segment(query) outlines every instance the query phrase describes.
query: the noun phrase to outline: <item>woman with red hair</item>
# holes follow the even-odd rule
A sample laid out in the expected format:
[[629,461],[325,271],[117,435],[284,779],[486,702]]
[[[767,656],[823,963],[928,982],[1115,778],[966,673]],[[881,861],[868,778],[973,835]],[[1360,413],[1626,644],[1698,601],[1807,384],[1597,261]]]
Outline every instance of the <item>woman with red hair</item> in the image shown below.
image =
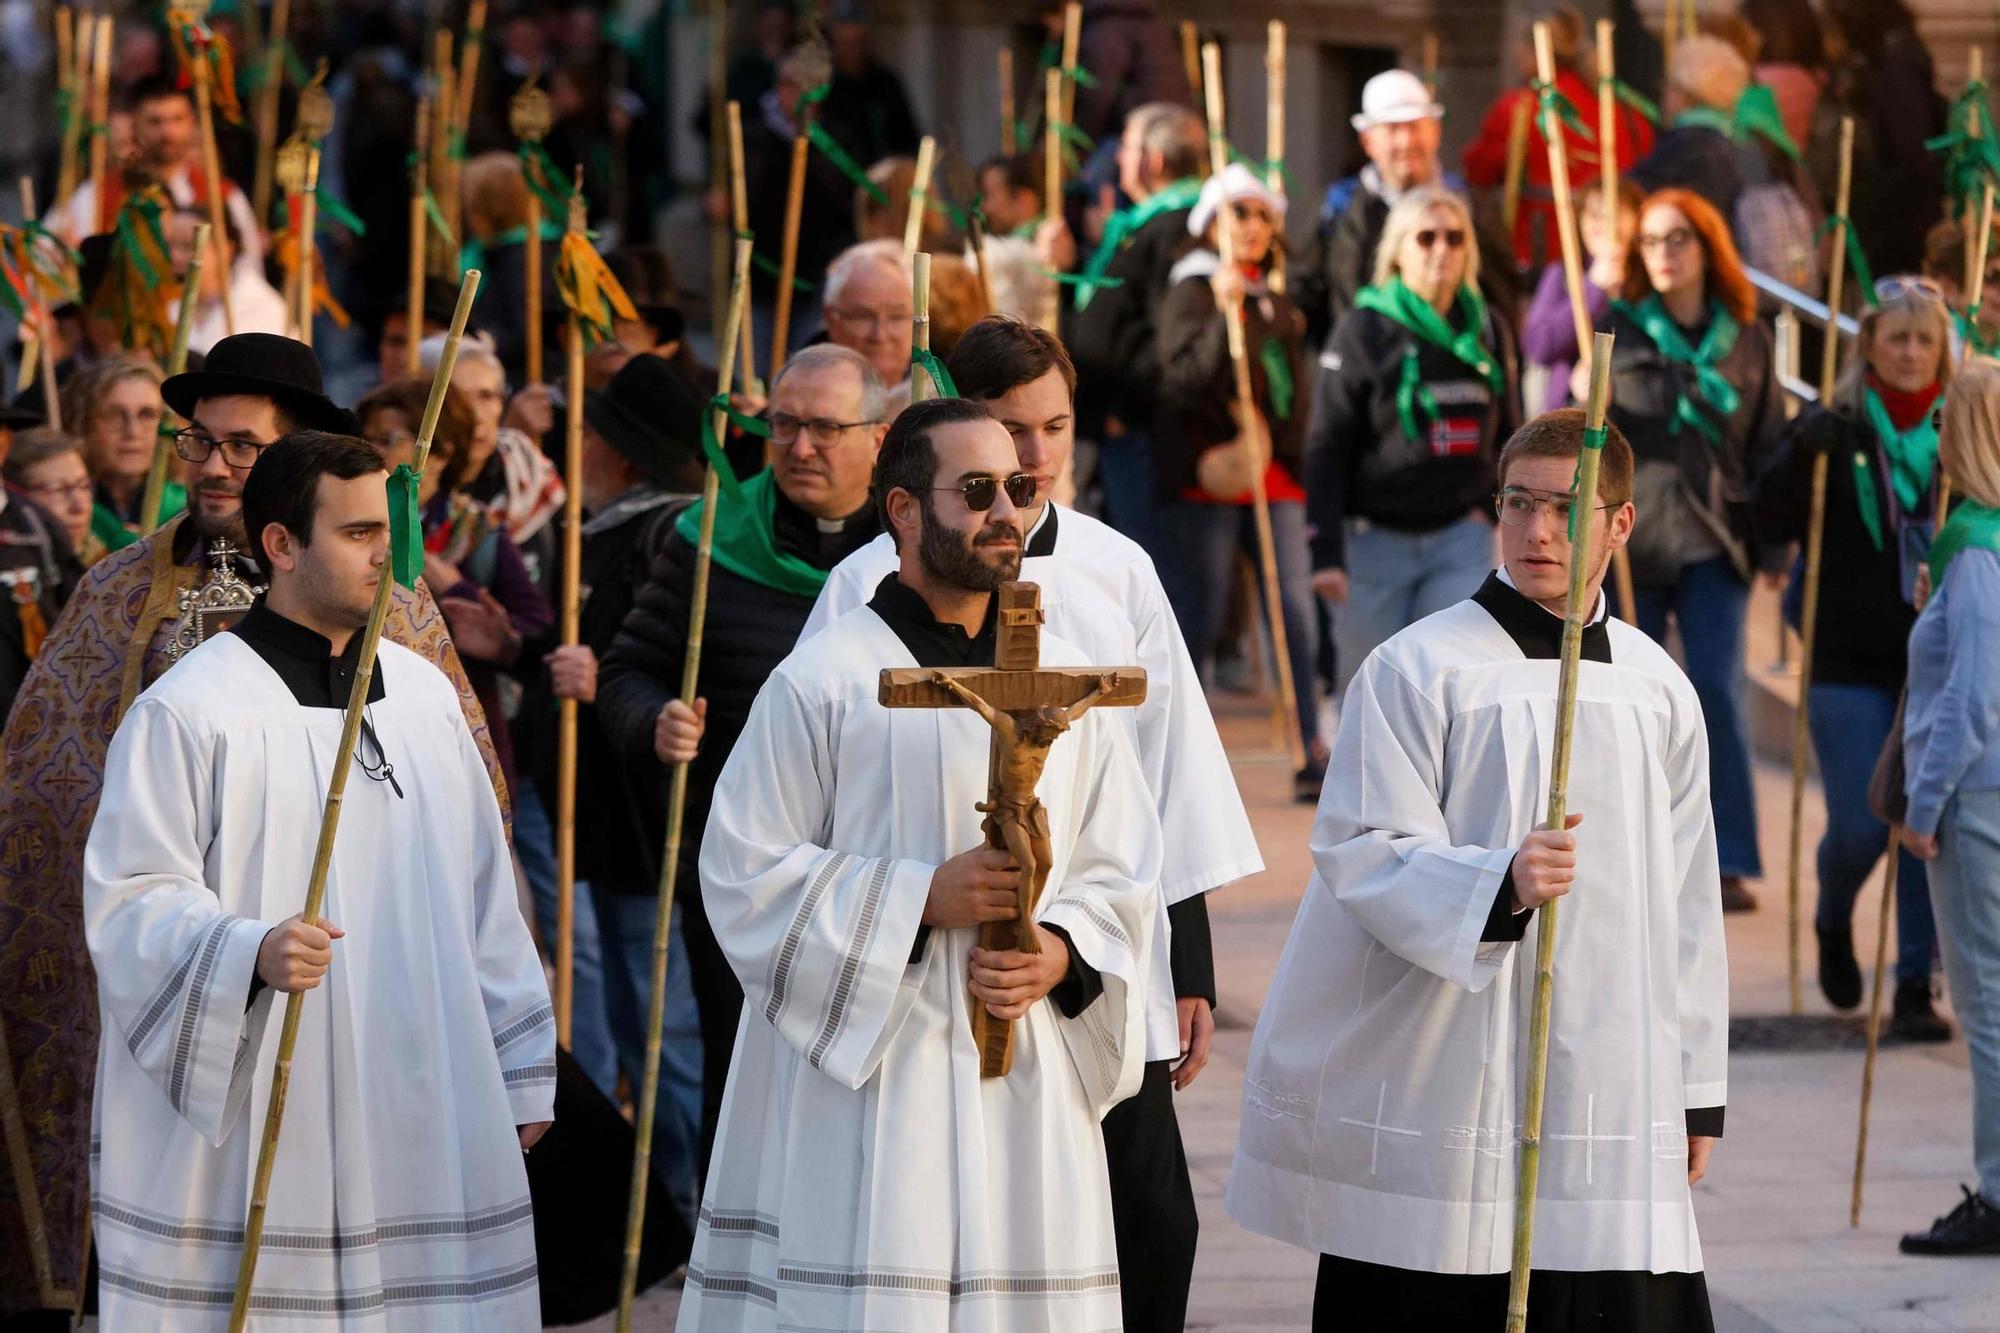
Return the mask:
[[1753,787],[1742,719],[1743,631],[1751,575],[1775,567],[1784,552],[1760,548],[1751,515],[1751,484],[1776,444],[1784,419],[1774,380],[1771,336],[1755,319],[1755,296],[1721,214],[1691,190],[1664,189],[1646,198],[1618,297],[1598,328],[1615,334],[1610,415],[1632,444],[1636,460],[1634,498],[1639,516],[1630,545],[1639,627],[1664,642],[1670,614],[1678,626],[1690,677],[1705,713],[1724,910],[1752,910],[1756,902],[1742,881],[1761,876]]

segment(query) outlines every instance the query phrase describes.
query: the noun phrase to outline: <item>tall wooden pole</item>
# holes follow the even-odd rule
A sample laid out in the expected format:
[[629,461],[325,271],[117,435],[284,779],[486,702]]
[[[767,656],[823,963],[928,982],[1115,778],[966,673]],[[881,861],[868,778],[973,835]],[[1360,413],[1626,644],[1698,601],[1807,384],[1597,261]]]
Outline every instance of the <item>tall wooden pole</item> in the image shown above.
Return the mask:
[[[747,193],[747,178],[740,104],[732,100],[727,105],[728,163],[732,222],[735,238],[755,240],[750,235]],[[761,398],[764,389],[757,377],[754,350],[754,331],[748,318],[738,321],[739,330],[737,381],[744,393]]]
[[460,68],[457,81],[455,118],[461,137],[469,133],[470,123],[476,104],[476,91],[487,12],[487,0],[470,0],[460,51]]
[[68,122],[63,126],[59,152],[58,181],[52,204],[57,210],[66,205],[76,187],[78,176],[77,154],[83,124],[88,119],[87,90],[79,75],[75,12],[66,4],[60,4],[55,11],[55,29],[57,48],[57,74],[60,93],[68,107]]
[[[1809,701],[1815,660],[1829,458],[1823,451],[1814,458],[1809,517],[1805,547],[1797,705],[1793,715],[1789,845],[1787,885],[1788,994],[1793,1015],[1803,1011],[1800,927],[1804,792],[1809,742]],[[1829,411],[1838,371],[1839,333],[1835,321],[1840,309],[1849,239],[1846,221],[1851,190],[1852,117],[1842,117],[1833,240],[1827,298],[1829,325],[1824,339],[1819,391],[1821,409]]]
[[452,32],[441,28],[435,35],[434,68],[432,191],[444,221],[444,231],[451,239],[431,252],[431,268],[440,275],[456,279],[460,258],[452,243],[463,244],[463,200],[460,186],[462,162],[460,128],[456,122],[457,73]]
[[262,81],[259,88],[255,115],[258,144],[252,195],[253,211],[259,225],[268,225],[273,185],[275,157],[278,140],[280,99],[285,72],[285,50],[288,39],[290,0],[273,0],[270,23],[262,55]]
[[[1536,967],[1530,1026],[1506,1333],[1525,1332],[1540,1157],[1541,1129],[1546,1089],[1559,899],[1552,899],[1537,908]],[[1602,448],[1587,438],[1579,459],[1571,537],[1569,583],[1563,629],[1558,690],[1545,829],[1561,830],[1567,822],[1567,783],[1574,739],[1582,631],[1594,608],[1586,603]],[[1595,334],[1589,361],[1591,376],[1586,408],[1586,426],[1589,433],[1603,430],[1609,395],[1612,334]]]
[[809,148],[808,128],[816,114],[816,107],[801,103],[794,112],[798,125],[792,148],[777,285],[774,303],[772,346],[769,360],[771,382],[775,382],[787,358],[804,188]]
[[1011,46],[1003,45],[997,54],[1001,125],[1001,152],[1010,158],[1018,152],[1018,135],[1014,66],[1014,54]]
[[[556,961],[554,1006],[559,1042],[566,1047],[571,1044],[574,974],[575,841],[578,749],[578,700],[566,697],[559,702],[556,811],[554,837],[557,877]],[[580,578],[583,490],[585,348],[581,321],[573,310],[567,319],[567,352],[565,484],[562,579],[560,586],[560,629],[564,646],[580,643],[581,583]],[[580,236],[586,229],[585,205],[580,185],[569,203],[568,232]]]
[[[1268,187],[1275,195],[1287,195],[1284,163],[1286,154],[1287,28],[1283,20],[1270,20],[1267,26],[1267,45],[1265,63],[1267,79],[1266,150],[1264,173]],[[1275,253],[1269,279],[1272,290],[1279,295],[1284,295],[1287,279],[1284,262],[1284,250]]]
[[1596,52],[1599,77],[1597,134],[1599,151],[1602,216],[1609,235],[1616,238],[1619,215],[1619,164],[1616,145],[1617,103],[1612,82],[1615,78],[1614,23],[1609,19],[1598,19],[1596,25]]
[[[63,426],[56,375],[56,360],[54,350],[54,330],[46,293],[32,274],[22,274],[28,283],[33,316],[40,330],[37,351],[46,424],[60,433]],[[34,177],[25,175],[18,180],[24,224],[31,222],[37,217]],[[29,243],[31,254],[35,243],[31,236]]]
[[1518,98],[1511,107],[1501,208],[1502,227],[1510,246],[1514,243],[1534,109],[1533,98],[1529,96]]
[[[394,580],[385,557],[361,643],[339,745],[333,756],[324,809],[301,917],[302,921],[319,922],[351,762],[358,740]],[[242,1333],[247,1320],[267,1208],[269,1191],[305,996],[302,990],[288,994],[252,1191],[229,1325],[231,1333]],[[437,367],[418,434],[413,468],[420,476],[425,466],[479,277],[477,269],[464,274],[450,331]]]
[[919,249],[935,170],[936,141],[931,135],[924,135],[920,143],[913,182],[907,203],[904,236],[904,250],[906,257],[915,255]]
[[[930,312],[932,256],[926,252],[917,252],[911,256],[912,280],[912,345],[915,350],[930,351]],[[940,396],[942,390],[928,372],[913,364],[910,375],[911,401],[916,402]]]
[[1082,10],[1081,0],[1068,0],[1063,9],[1063,36],[1061,49],[1062,101],[1062,120],[1064,124],[1074,124],[1074,103],[1076,82],[1073,73],[1078,67]]
[[[193,247],[179,303],[175,332],[166,369],[168,377],[185,371],[192,328],[199,299],[199,289],[208,247],[209,223],[196,223]],[[149,536],[158,529],[162,518],[161,510],[176,429],[171,423],[169,412],[157,428],[154,452],[142,498],[139,514],[140,536]]]
[[430,101],[426,95],[419,98],[416,109],[409,222],[410,237],[406,283],[406,325],[405,376],[414,379],[420,371],[420,343],[422,339],[427,238],[430,227],[427,208]]
[[1183,60],[1191,96],[1201,100],[1203,93],[1202,66],[1200,52],[1201,45],[1198,26],[1195,20],[1182,20],[1178,26]]
[[1887,959],[1889,922],[1898,886],[1902,824],[1896,823],[1890,829],[1878,916],[1874,971],[1871,989],[1854,1167],[1850,1201],[1850,1228],[1858,1228],[1863,1200],[1866,1153]]
[[[1972,289],[1975,275],[1972,235],[1977,216],[1977,206],[1970,197],[1964,203],[1962,233],[1965,239],[1964,254],[1964,270],[1961,290],[1969,293]],[[1968,81],[1979,82],[1983,75],[1983,48],[1975,44],[1969,54]],[[1977,108],[1968,108],[1967,132],[1970,137],[1977,138],[1981,136],[1981,118]]]
[[538,148],[553,124],[553,111],[547,94],[535,86],[534,76],[510,100],[508,115],[509,127],[524,146],[522,157],[524,173],[528,174],[527,219],[524,254],[524,295],[525,375],[530,383],[543,383],[543,273],[544,251],[541,189],[550,186],[543,178],[542,163],[547,160]]
[[1044,90],[1044,211],[1046,218],[1062,217],[1062,197],[1064,170],[1061,106],[1062,102],[1062,78],[1059,71],[1051,70],[1046,72]]
[[1439,37],[1435,29],[1428,29],[1422,34],[1421,45],[1421,62],[1423,82],[1429,96],[1435,100],[1438,84],[1439,58]]
[[232,335],[236,332],[231,292],[224,196],[227,184],[221,170],[215,131],[212,84],[213,70],[204,45],[197,44],[193,52],[193,78],[206,189],[208,218],[226,331]]
[[92,226],[92,233],[103,233],[109,225],[110,211],[107,206],[109,123],[109,84],[114,20],[109,14],[99,15],[96,21],[90,72],[91,89],[90,112],[93,132],[90,143],[90,167],[95,215]]
[[309,347],[313,345],[313,323],[317,304],[316,297],[316,193],[320,167],[320,151],[318,147],[308,147],[305,184],[301,194],[299,214],[298,257],[297,323],[299,340]]
[[[1292,672],[1287,629],[1284,621],[1266,481],[1270,452],[1263,431],[1263,416],[1257,408],[1246,343],[1241,303],[1223,306],[1220,313],[1226,327],[1243,442],[1248,446],[1251,497],[1266,615],[1272,643],[1278,688],[1273,711],[1274,732],[1281,747],[1288,750],[1295,764],[1305,764],[1304,741],[1298,717],[1296,683]],[[1229,161],[1219,47],[1210,42],[1202,48],[1203,74],[1212,176],[1221,177]],[[1237,243],[1234,212],[1227,200],[1215,213],[1221,267],[1228,271],[1236,265]]]
[[[645,1064],[640,1091],[617,1324],[617,1333],[630,1333],[644,1225],[652,1136],[656,1113],[671,917],[677,882],[689,773],[687,763],[675,763],[671,773],[666,840],[662,857],[654,935]],[[692,708],[699,679],[719,478],[711,467],[704,481],[680,698]],[[732,379],[737,323],[746,317],[751,242],[738,239],[735,248],[728,321],[719,348],[718,393],[727,392]],[[726,415],[717,411],[713,423],[718,436],[726,426]]]

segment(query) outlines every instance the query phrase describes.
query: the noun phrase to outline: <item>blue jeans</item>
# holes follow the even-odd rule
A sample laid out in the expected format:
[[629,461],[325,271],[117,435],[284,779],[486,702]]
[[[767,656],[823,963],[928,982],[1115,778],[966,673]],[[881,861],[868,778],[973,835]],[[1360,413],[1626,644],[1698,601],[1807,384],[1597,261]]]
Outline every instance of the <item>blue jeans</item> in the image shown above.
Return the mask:
[[[1251,554],[1255,563],[1257,550],[1253,509],[1247,506],[1187,502],[1169,507],[1162,515],[1162,530],[1185,557],[1184,593],[1174,608],[1198,671],[1206,668],[1236,580],[1236,553],[1241,549]],[[1309,749],[1317,737],[1316,676],[1317,638],[1306,531],[1305,504],[1286,500],[1269,505],[1282,612],[1302,738]]]
[[1929,882],[1951,1001],[1967,1043],[1974,1094],[1973,1146],[1981,1194],[1989,1204],[2000,1204],[2000,789],[1957,792],[1944,807],[1938,830],[1939,856],[1931,864]]
[[[1810,689],[1809,712],[1811,738],[1821,771],[1828,825],[1817,851],[1819,893],[1815,924],[1821,930],[1851,927],[1856,897],[1887,847],[1888,829],[1870,812],[1866,792],[1879,755],[1893,723],[1898,693],[1885,687],[1855,684],[1814,684]],[[1928,982],[1936,940],[1925,862],[1900,850],[1896,893],[1897,927],[1897,980]]]
[[1097,448],[1096,474],[1102,494],[1103,518],[1110,526],[1137,543],[1153,558],[1164,580],[1168,572],[1155,489],[1155,474],[1152,445],[1147,437],[1129,434],[1102,439]]
[[[608,1097],[616,1097],[618,1071],[608,1021],[598,923],[587,884],[578,881],[573,894],[571,1054],[587,1077]],[[551,820],[533,781],[521,776],[514,791],[514,849],[528,878],[539,931],[553,955],[557,929],[557,877]]]
[[1675,587],[1638,590],[1636,597],[1637,626],[1658,642],[1665,643],[1669,611],[1678,625],[1685,653],[1685,667],[1703,711],[1709,745],[1711,798],[1717,839],[1720,875],[1756,878],[1762,875],[1750,763],[1742,719],[1746,676],[1743,659],[1743,637],[1749,590],[1725,556],[1683,566]]
[[[651,1160],[652,1168],[691,1227],[694,1223],[697,1198],[696,1168],[702,1113],[702,1043],[677,906],[669,937],[666,1000]],[[593,896],[601,933],[607,942],[606,973],[611,1033],[636,1104],[643,1081],[657,898],[651,894],[620,893],[607,886]]]
[[1345,563],[1350,589],[1345,605],[1330,608],[1337,653],[1338,690],[1343,695],[1349,682],[1376,647],[1409,625],[1473,595],[1496,566],[1492,523],[1478,515],[1470,515],[1432,532],[1405,532],[1350,518],[1345,525]]

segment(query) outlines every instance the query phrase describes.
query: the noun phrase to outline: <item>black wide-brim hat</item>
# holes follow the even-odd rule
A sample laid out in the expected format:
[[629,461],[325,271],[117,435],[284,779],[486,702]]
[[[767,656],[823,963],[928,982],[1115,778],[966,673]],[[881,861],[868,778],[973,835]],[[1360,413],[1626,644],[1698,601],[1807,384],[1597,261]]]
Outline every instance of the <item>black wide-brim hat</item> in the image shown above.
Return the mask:
[[321,369],[313,350],[301,341],[275,334],[245,333],[223,338],[211,347],[201,370],[171,376],[161,386],[162,399],[179,415],[192,421],[194,408],[202,398],[238,395],[270,398],[289,416],[296,427],[353,436],[360,433],[358,418],[326,397]]
[[676,471],[682,464],[700,459],[701,416],[708,402],[671,362],[648,353],[632,357],[603,390],[590,390],[585,395],[584,414],[589,425],[603,440],[658,485],[674,485]]

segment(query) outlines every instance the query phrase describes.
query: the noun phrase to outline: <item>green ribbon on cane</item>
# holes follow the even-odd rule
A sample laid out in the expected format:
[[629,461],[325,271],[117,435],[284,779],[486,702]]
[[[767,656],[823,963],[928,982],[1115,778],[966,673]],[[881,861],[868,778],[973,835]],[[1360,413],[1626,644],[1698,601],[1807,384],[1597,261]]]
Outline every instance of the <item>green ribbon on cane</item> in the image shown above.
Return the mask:
[[1578,109],[1556,84],[1535,79],[1530,82],[1530,87],[1536,96],[1541,110],[1545,115],[1553,109],[1562,124],[1587,142],[1595,142],[1594,132],[1583,120]]
[[913,346],[910,363],[912,374],[920,367],[930,376],[938,397],[959,397],[958,391],[947,369],[931,349]]
[[830,93],[830,84],[821,84],[801,95],[797,104],[806,137],[854,186],[866,192],[880,205],[887,206],[889,202],[887,195],[855,160],[824,128],[816,119],[802,116],[806,108],[824,101]]
[[357,237],[365,237],[367,229],[363,220],[325,186],[321,184],[313,191],[321,222],[329,221],[336,222]]
[[419,515],[420,480],[417,474],[408,463],[398,465],[389,476],[387,483],[390,535],[390,553],[392,577],[396,583],[413,590],[424,568],[425,556],[422,526]]
[[1850,217],[1842,214],[1830,214],[1817,229],[1816,238],[1830,235],[1836,226],[1844,226],[1846,230],[1846,252],[1850,267],[1865,298],[1870,305],[1878,304],[1875,294],[1875,285],[1871,267],[1860,245],[1858,234]]
[[[1579,513],[1586,499],[1579,494],[1582,477],[1582,455],[1579,454],[1578,464],[1572,480],[1571,491],[1571,505],[1567,530],[1568,541],[1574,543],[1577,537],[1577,525]],[[1588,451],[1603,451],[1608,439],[1608,425],[1594,427],[1586,427],[1583,434],[1583,450]]]
[[1636,112],[1651,124],[1659,125],[1661,112],[1657,104],[1627,82],[1615,77],[1600,77],[1599,82],[1600,97],[1608,91],[1618,101]]
[[[752,267],[775,279],[782,277],[782,270],[778,263],[770,259],[767,255],[753,250],[751,259]],[[796,292],[810,293],[816,290],[816,285],[795,274],[793,278],[793,287]],[[734,232],[737,239],[754,242],[754,233],[747,230]]]
[[2000,142],[1988,100],[1988,85],[1982,80],[1969,81],[1952,103],[1948,113],[1949,132],[1925,141],[1925,150],[1946,155],[1947,192],[1956,204],[1954,212],[1961,212],[1982,196],[1984,184],[1990,181],[2000,188]]
[[519,147],[518,154],[527,183],[539,199],[545,215],[559,219],[567,216],[568,203],[573,192],[568,182],[540,143],[525,140]]

